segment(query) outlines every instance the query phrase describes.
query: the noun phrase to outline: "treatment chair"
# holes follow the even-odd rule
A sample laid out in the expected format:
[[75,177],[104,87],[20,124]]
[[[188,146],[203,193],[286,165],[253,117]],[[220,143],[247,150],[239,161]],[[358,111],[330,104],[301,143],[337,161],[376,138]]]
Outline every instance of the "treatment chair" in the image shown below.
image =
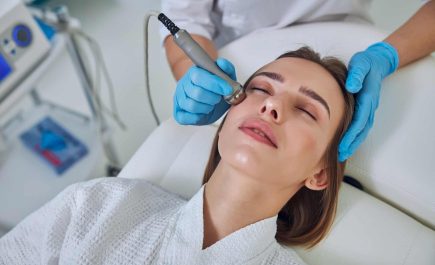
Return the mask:
[[[367,139],[347,164],[346,174],[361,182],[364,191],[343,183],[340,193],[338,211],[331,231],[326,239],[310,250],[295,248],[307,264],[396,264],[435,264],[435,174],[432,167],[435,163],[435,110],[435,59],[429,56],[398,71],[384,80],[379,107],[376,113],[374,125]],[[220,55],[233,62],[237,70],[238,81],[242,83],[258,68],[274,59],[283,52],[296,49],[303,45],[308,45],[321,54],[335,56],[347,63],[354,53],[364,49],[374,42],[383,40],[386,35],[371,25],[336,22],[325,22],[299,25],[279,30],[259,30],[231,43],[220,50]],[[170,119],[158,126],[136,152],[118,176],[126,178],[138,178],[147,180],[188,199],[201,187],[202,176],[217,126],[182,126]]]

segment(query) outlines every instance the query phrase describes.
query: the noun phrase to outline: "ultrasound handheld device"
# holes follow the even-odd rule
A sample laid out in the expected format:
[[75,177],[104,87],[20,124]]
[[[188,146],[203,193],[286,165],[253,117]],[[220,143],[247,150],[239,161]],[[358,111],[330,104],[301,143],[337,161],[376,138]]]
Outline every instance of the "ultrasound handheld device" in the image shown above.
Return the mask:
[[216,64],[211,58],[190,35],[186,30],[178,28],[173,22],[162,13],[158,14],[158,20],[162,22],[172,35],[174,39],[174,41],[185,53],[196,65],[218,76],[223,79],[229,83],[233,90],[232,94],[223,98],[230,104],[235,105],[243,101],[246,97],[243,86],[239,83],[233,80],[219,68]]

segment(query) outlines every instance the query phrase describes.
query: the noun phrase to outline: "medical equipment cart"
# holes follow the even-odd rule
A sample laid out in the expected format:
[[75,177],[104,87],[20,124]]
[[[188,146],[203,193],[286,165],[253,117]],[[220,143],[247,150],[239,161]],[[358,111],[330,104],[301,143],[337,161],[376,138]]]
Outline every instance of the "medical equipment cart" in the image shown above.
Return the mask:
[[[90,78],[83,69],[83,62],[75,47],[76,43],[68,34],[60,33],[54,37],[49,53],[39,65],[19,83],[16,89],[19,93],[13,93],[0,104],[0,230],[8,231],[26,216],[39,208],[71,184],[97,177],[110,176],[113,169],[119,167],[119,161],[110,138],[111,129],[104,117],[97,117],[95,102],[90,88],[91,82]],[[39,157],[33,153],[19,139],[20,135],[45,117],[49,117],[83,143],[87,147],[88,153],[62,174],[58,174]],[[66,83],[61,79],[68,80],[65,74],[50,76],[50,72],[59,72],[58,63],[64,63],[68,58],[74,69],[70,72],[78,74],[80,83],[76,83],[73,88],[82,86],[90,114],[85,114],[81,112],[83,106],[75,110],[43,98],[38,90],[47,90],[57,91],[71,88],[71,84]],[[27,110],[15,109],[20,103],[25,103],[25,99],[30,106]],[[106,168],[108,173],[102,173],[107,160],[113,163]],[[48,87],[57,82],[57,87]],[[106,160],[103,155],[111,156]],[[63,98],[66,103],[68,99]]]

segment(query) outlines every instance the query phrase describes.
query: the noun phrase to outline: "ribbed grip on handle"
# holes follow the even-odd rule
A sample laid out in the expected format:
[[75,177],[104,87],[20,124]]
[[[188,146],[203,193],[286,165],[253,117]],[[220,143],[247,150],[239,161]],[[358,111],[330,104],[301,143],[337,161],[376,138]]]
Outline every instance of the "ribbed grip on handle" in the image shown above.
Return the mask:
[[162,22],[167,29],[169,30],[172,35],[175,35],[179,30],[179,29],[167,16],[162,13],[161,12],[158,16],[158,20]]

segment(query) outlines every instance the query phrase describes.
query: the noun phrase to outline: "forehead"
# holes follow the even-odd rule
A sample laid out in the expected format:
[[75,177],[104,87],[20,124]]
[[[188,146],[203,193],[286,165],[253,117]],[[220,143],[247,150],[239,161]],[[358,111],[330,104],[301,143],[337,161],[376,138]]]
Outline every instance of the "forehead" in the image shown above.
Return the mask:
[[[275,72],[279,73],[284,76],[286,82],[293,81],[303,82],[304,85],[313,84],[318,84],[322,87],[326,86],[330,87],[334,87],[339,92],[340,87],[332,75],[322,66],[314,62],[305,59],[297,58],[282,58],[274,61],[268,64],[261,68],[258,72],[265,71]],[[320,86],[314,86],[310,89],[315,89]]]
[[256,72],[273,72],[278,73],[283,76],[284,80],[283,85],[287,90],[298,90],[300,86],[305,86],[319,94],[328,104],[331,110],[331,114],[335,112],[339,116],[341,117],[342,110],[344,109],[344,101],[340,87],[332,75],[320,65],[314,62],[305,59],[297,58],[292,58],[281,58],[266,65]]

